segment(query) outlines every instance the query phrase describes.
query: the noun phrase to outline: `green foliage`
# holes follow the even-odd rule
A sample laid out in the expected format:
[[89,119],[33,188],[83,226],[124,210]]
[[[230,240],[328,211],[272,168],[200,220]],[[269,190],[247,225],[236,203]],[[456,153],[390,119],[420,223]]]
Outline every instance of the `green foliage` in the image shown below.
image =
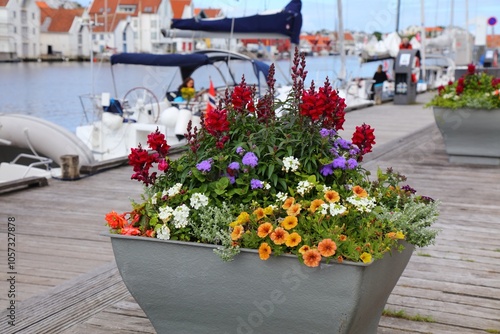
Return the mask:
[[451,84],[438,88],[438,94],[434,96],[430,102],[426,104],[427,107],[432,106],[454,109],[464,108],[473,109],[496,109],[500,108],[500,96],[499,92],[500,86],[500,80],[486,73],[468,73]]
[[407,314],[404,310],[394,311],[387,309],[385,309],[382,314],[384,316],[409,320],[411,321],[426,322],[432,323],[436,321],[430,316],[423,316],[418,314],[414,316],[411,316]]

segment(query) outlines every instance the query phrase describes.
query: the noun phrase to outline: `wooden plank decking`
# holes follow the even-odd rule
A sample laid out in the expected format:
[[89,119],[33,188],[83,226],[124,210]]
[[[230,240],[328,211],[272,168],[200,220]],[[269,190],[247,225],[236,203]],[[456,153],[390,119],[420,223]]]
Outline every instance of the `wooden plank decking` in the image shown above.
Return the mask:
[[[0,195],[0,268],[0,307],[0,333],[154,333],[153,328],[124,286],[114,265],[114,259],[108,238],[99,235],[105,228],[103,216],[110,210],[125,211],[129,209],[129,198],[139,198],[142,188],[138,182],[129,181],[130,171],[129,167],[121,167],[75,181],[49,180],[49,186]],[[386,308],[393,311],[404,311],[409,316],[427,317],[433,322],[424,322],[383,316],[378,333],[500,333],[500,221],[500,167],[456,165],[448,163],[441,136],[430,120],[428,110],[423,112],[420,105],[415,110],[419,115],[400,115],[401,119],[394,119],[397,112],[406,113],[412,106],[402,107],[383,105],[349,113],[347,117],[365,114],[361,119],[371,118],[382,120],[382,135],[377,137],[380,145],[368,158],[364,166],[371,170],[381,167],[391,166],[409,177],[408,183],[421,192],[441,201],[441,216],[436,227],[442,229],[435,245],[416,251],[388,302]],[[8,326],[5,310],[8,304],[7,259],[7,217],[15,217],[16,251],[16,327]],[[417,131],[408,136],[398,133],[395,138],[386,137],[392,128],[410,127]],[[428,127],[414,126],[419,122]]]

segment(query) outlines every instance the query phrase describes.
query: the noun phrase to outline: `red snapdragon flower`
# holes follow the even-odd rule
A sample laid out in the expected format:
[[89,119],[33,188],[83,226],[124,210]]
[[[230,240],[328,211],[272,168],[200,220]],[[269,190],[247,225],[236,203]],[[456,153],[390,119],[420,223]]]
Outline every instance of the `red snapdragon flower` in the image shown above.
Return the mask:
[[253,100],[253,93],[251,88],[247,86],[243,78],[241,83],[235,87],[231,95],[231,102],[235,110],[239,112],[243,112],[245,108],[252,113],[255,112],[255,108]]
[[442,85],[441,85],[436,89],[438,90],[438,94],[441,95],[442,95],[443,91],[444,93],[445,87]]
[[357,161],[362,161],[362,157],[363,155],[372,151],[372,146],[377,143],[375,141],[374,129],[370,127],[371,126],[364,123],[362,126],[357,126],[352,138],[352,143],[358,146],[360,150],[360,154]]
[[158,154],[149,154],[148,151],[143,149],[139,143],[138,148],[132,148],[130,153],[128,157],[129,165],[133,166],[134,173],[131,177],[131,179],[135,179],[143,182],[146,186],[153,183],[156,179],[156,172],[154,172],[150,175],[148,170],[152,167],[153,163],[158,162]]
[[158,128],[157,128],[155,132],[149,134],[147,138],[147,142],[150,148],[153,150],[157,151],[160,155],[162,157],[168,156],[167,155],[170,147],[167,143],[165,139],[165,135],[161,133],[160,132]]
[[467,70],[467,75],[472,75],[474,74],[476,69],[475,65],[471,63],[471,64],[468,65]]
[[205,119],[205,126],[207,130],[212,136],[217,137],[221,135],[221,133],[229,131],[229,122],[227,118],[227,111],[224,109],[218,109],[218,108],[207,112]]

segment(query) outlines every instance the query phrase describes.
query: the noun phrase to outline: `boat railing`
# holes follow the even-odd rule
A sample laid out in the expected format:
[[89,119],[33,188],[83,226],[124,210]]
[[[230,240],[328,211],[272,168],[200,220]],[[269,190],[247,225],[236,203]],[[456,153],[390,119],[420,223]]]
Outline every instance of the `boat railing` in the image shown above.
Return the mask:
[[102,104],[102,96],[99,94],[84,94],[79,96],[80,101],[86,122],[89,123],[94,120],[99,119],[103,109]]
[[22,153],[18,155],[10,163],[10,164],[15,165],[21,158],[27,159],[38,160],[28,165],[24,173],[23,178],[27,176],[33,167],[42,166],[44,165],[47,171],[50,171],[50,166],[53,162],[54,161],[50,159],[45,157],[33,155],[31,154]]

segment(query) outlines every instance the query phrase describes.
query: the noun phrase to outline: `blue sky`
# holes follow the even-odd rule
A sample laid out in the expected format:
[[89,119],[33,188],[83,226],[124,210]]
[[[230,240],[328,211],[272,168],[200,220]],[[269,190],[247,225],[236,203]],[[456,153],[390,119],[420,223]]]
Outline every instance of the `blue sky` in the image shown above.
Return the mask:
[[[344,28],[354,30],[390,32],[396,30],[396,16],[397,0],[343,0]],[[330,30],[335,30],[338,23],[337,16],[337,0],[302,0],[303,31],[314,31],[324,28]],[[287,0],[193,0],[195,7],[214,8],[222,8],[228,16],[239,16],[255,14],[261,10],[282,9],[289,1]],[[440,25],[447,26],[451,24],[452,18],[450,7],[454,4],[453,21],[454,25],[465,27],[465,15],[466,0],[424,0],[425,7],[424,12],[425,26],[432,26]],[[468,0],[468,14],[470,23],[477,17],[484,17],[485,20],[493,16],[500,20],[500,0]],[[410,25],[421,25],[421,0],[401,0],[400,21],[399,28],[404,28]],[[500,33],[500,22],[494,28],[496,33]],[[470,30],[474,32],[474,26],[470,25]],[[490,26],[487,33],[491,33]]]

